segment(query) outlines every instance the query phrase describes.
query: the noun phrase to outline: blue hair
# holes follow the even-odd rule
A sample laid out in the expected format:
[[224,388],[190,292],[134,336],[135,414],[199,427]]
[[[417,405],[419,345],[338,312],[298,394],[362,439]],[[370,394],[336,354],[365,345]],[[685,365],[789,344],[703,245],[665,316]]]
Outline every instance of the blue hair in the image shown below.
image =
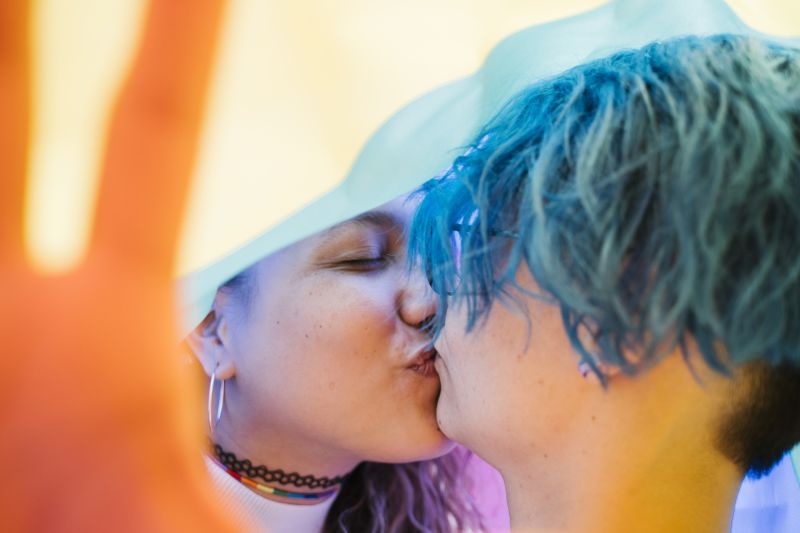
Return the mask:
[[[566,332],[579,357],[600,374],[596,361],[633,373],[654,365],[665,353],[694,342],[705,363],[721,373],[752,361],[800,366],[800,53],[742,36],[724,35],[703,38],[689,37],[655,43],[582,65],[518,93],[477,135],[470,147],[443,176],[428,182],[411,228],[409,261],[421,260],[435,290],[444,296],[431,327],[439,335],[449,306],[457,300],[466,304],[469,331],[485,317],[496,299],[525,307],[523,295],[543,298],[560,307]],[[533,294],[516,284],[518,269],[525,265],[540,289]],[[460,254],[456,255],[452,242],[454,228],[459,228]]]

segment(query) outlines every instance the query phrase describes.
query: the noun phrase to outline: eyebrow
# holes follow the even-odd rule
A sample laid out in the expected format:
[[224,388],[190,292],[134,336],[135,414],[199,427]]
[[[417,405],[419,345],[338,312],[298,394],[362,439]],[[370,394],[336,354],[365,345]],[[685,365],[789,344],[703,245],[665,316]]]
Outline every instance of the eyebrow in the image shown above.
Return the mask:
[[368,226],[388,231],[398,231],[405,232],[404,221],[394,214],[387,211],[377,210],[372,210],[360,214],[354,217],[338,223],[321,233],[322,243],[326,243],[340,233],[353,225],[364,226]]

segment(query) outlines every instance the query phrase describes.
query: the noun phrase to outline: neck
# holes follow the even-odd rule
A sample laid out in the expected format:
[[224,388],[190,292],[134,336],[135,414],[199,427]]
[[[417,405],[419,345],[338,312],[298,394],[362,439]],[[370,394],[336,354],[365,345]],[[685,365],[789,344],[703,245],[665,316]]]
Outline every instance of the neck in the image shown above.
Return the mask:
[[[326,450],[317,450],[316,446],[299,438],[293,439],[279,432],[271,432],[268,436],[250,435],[248,439],[237,439],[220,423],[212,439],[211,456],[249,489],[261,496],[279,502],[304,505],[318,503],[334,496],[340,487],[343,479],[356,465],[356,461],[347,461]],[[300,495],[318,495],[322,498],[304,498]]]
[[730,528],[730,516],[742,475],[731,465],[725,465],[696,456],[651,457],[636,462],[635,471],[616,466],[632,462],[632,457],[623,451],[616,457],[593,458],[598,462],[592,464],[575,456],[559,469],[555,463],[545,473],[541,467],[516,468],[502,472],[506,482],[512,530],[536,532],[558,529],[563,532],[597,533],[645,530],[655,532],[727,532]]
[[[622,378],[576,414],[577,423],[571,426],[571,434],[550,449],[528,447],[506,465],[496,464],[505,479],[513,530],[595,533],[629,531],[722,533],[730,530],[730,519],[742,474],[736,466],[716,451],[712,443],[712,409],[706,410],[697,406],[711,405],[702,388],[675,388],[674,380],[644,382]],[[686,391],[676,401],[674,390]]]
[[263,482],[264,475],[257,472],[250,473],[250,465],[246,464],[247,468],[237,468],[238,464],[231,465],[227,459],[232,455],[218,449],[216,445],[217,458],[212,458],[213,462],[231,478],[247,489],[264,498],[283,503],[288,503],[296,505],[312,505],[324,502],[328,500],[338,493],[338,483],[331,488],[315,492],[303,492],[283,490],[275,487],[273,478]]

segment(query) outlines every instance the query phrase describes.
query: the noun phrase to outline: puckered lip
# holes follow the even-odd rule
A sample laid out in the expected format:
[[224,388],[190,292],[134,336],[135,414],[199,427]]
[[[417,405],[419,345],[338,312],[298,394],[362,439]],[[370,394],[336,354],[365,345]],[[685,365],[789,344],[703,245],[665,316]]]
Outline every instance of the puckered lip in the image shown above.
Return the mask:
[[425,346],[416,352],[415,357],[408,363],[408,368],[415,369],[419,368],[428,363],[433,363],[438,354],[437,350],[432,346]]

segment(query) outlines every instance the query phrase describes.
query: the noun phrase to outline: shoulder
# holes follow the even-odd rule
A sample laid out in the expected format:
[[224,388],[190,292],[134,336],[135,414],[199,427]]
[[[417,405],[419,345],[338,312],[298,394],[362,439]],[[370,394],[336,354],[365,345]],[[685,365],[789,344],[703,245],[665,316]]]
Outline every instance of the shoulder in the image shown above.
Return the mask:
[[800,531],[800,444],[786,455],[767,475],[757,479],[746,478],[743,482],[738,495],[733,516],[731,533],[753,533],[767,531],[775,533],[786,533]]

